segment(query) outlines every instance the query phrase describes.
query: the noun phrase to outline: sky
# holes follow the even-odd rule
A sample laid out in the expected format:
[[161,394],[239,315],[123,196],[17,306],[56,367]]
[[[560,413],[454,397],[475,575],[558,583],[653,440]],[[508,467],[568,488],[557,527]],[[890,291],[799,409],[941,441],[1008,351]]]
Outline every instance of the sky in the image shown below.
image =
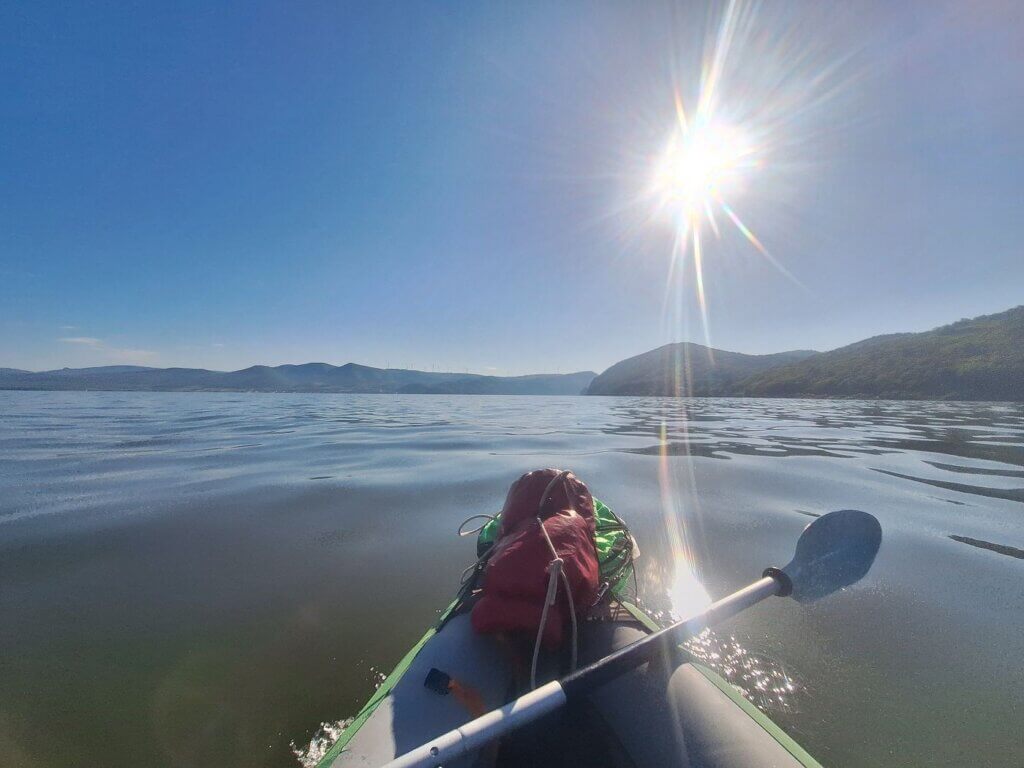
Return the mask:
[[[669,341],[689,340],[747,353],[833,348],[879,333],[921,330],[1024,303],[1024,5],[1012,2],[740,3],[493,2],[49,3],[0,3],[0,365],[33,370],[111,364],[234,368],[315,361],[507,374],[596,370]],[[681,128],[676,95],[690,121],[713,89],[714,119],[742,132],[750,161],[723,188],[723,199],[761,249],[721,210],[699,221],[701,278],[677,216],[651,188],[666,147]]]

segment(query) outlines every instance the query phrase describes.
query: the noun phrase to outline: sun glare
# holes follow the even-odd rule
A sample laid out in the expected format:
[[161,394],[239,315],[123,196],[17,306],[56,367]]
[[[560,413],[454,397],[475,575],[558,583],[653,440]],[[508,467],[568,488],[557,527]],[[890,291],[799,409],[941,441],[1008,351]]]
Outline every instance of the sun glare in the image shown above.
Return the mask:
[[[713,42],[709,40],[698,68],[699,78],[680,70],[668,95],[675,110],[667,141],[648,164],[638,192],[645,209],[644,223],[662,219],[675,231],[664,302],[666,324],[674,338],[682,322],[689,322],[686,293],[693,290],[709,358],[713,358],[709,304],[711,286],[706,269],[735,251],[733,233],[739,234],[769,265],[799,287],[804,287],[769,250],[738,213],[736,203],[743,200],[762,210],[774,197],[773,180],[760,174],[774,169],[777,182],[779,160],[793,162],[793,148],[801,136],[790,132],[809,105],[801,101],[814,91],[799,88],[800,59],[790,62],[784,50],[782,70],[767,64],[778,52],[757,48],[754,23],[758,16],[754,6],[733,0],[724,7]],[[687,92],[693,97],[693,112],[687,111]],[[755,199],[745,200],[756,187]]]
[[704,252],[701,231],[706,223],[717,240],[722,236],[715,215],[717,209],[765,258],[788,277],[792,277],[767,251],[758,239],[742,221],[727,201],[740,194],[747,175],[760,166],[757,149],[738,127],[716,118],[710,106],[715,101],[703,90],[693,121],[688,120],[680,94],[675,94],[676,124],[666,147],[656,161],[649,193],[658,212],[668,216],[676,231],[672,274],[677,261],[684,262],[688,253],[692,255],[696,294],[707,347],[712,347],[704,276]]
[[729,125],[709,123],[689,128],[681,127],[674,134],[657,162],[654,174],[654,188],[661,206],[675,216],[683,215],[691,226],[697,223],[693,220],[707,215],[713,222],[710,209],[739,182],[744,171],[756,165],[754,149],[738,130]]
[[692,571],[690,561],[684,556],[676,556],[675,561],[675,574],[673,582],[668,592],[672,612],[677,620],[684,620],[692,617],[706,609],[712,602],[708,593],[704,586]]

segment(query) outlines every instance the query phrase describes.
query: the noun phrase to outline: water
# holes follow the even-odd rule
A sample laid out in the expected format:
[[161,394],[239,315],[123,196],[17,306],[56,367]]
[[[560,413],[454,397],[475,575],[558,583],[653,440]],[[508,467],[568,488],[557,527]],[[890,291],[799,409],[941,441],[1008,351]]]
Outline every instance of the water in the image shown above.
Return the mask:
[[704,644],[708,655],[826,765],[1020,766],[1024,761],[1024,408],[997,404],[576,398],[0,392],[0,766],[292,766],[319,727],[351,716],[449,598],[474,546],[453,532],[468,514],[499,509],[509,482],[524,470],[549,465],[572,468],[631,524],[643,551],[639,584],[650,607],[664,611],[674,575],[662,510],[677,509],[697,573],[712,596],[719,596],[787,559],[808,515],[851,506],[875,513],[886,535],[875,568],[857,588],[809,608],[774,599],[732,621]]

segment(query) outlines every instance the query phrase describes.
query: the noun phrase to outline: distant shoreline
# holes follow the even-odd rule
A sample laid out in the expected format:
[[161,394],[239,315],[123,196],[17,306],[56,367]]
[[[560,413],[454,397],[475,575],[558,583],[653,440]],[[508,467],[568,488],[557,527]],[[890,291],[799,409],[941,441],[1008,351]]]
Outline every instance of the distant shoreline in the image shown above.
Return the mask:
[[898,396],[798,394],[776,395],[715,394],[701,395],[623,394],[556,393],[552,394],[533,393],[461,392],[381,392],[359,391],[295,390],[174,389],[65,388],[61,389],[4,387],[0,385],[0,392],[83,393],[202,394],[301,394],[326,395],[417,396],[440,397],[447,396],[512,397],[559,397],[592,399],[605,397],[616,398],[679,400],[787,400],[836,401],[892,403],[916,402],[921,403],[959,403],[1013,405],[1024,406],[1024,401],[1016,400]]
[[587,395],[646,397],[707,397],[1024,403],[1024,305],[1000,313],[963,320],[925,332],[885,334],[829,351],[793,350],[770,354],[750,355],[687,342],[668,344],[619,362],[599,374],[588,372],[507,376],[381,368],[352,363],[337,366],[325,363],[252,367],[228,372],[189,368],[155,368],[123,365],[35,372],[0,367],[0,390],[31,391],[259,392],[345,394],[528,395],[568,396]]

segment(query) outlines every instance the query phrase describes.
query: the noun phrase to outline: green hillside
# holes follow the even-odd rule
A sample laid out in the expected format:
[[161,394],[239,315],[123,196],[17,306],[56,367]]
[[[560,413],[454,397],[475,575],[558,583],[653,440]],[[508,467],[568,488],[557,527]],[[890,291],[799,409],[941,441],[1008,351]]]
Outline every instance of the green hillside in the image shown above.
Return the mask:
[[902,399],[1024,400],[1024,305],[1003,312],[964,320],[926,332],[878,336],[797,362],[759,373],[742,382],[735,394],[754,396],[862,397]]

